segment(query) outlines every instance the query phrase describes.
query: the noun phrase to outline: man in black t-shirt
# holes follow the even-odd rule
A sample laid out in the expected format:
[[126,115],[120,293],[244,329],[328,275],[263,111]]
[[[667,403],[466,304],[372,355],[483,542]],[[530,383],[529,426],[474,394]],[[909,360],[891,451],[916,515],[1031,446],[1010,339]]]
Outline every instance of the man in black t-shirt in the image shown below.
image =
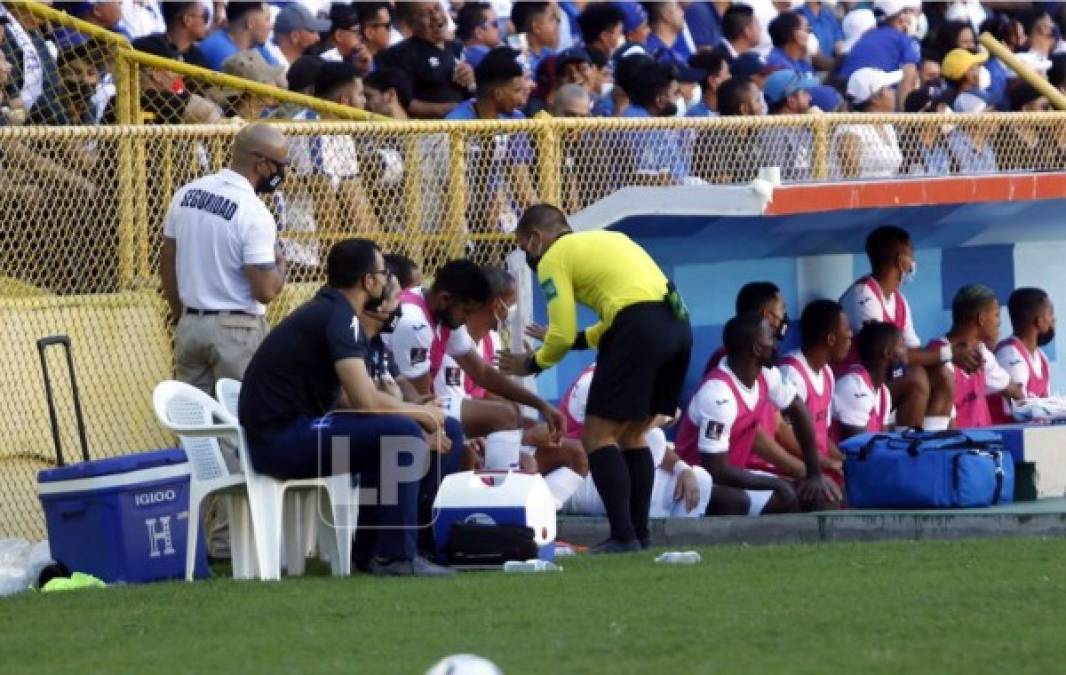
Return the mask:
[[[361,516],[380,527],[369,569],[374,574],[438,576],[452,572],[417,556],[417,515],[422,467],[428,467],[431,456],[425,438],[441,450],[449,450],[451,441],[444,435],[444,414],[438,407],[406,404],[378,390],[369,374],[368,362],[373,358],[369,337],[356,317],[385,294],[389,278],[381,251],[367,239],[348,239],[333,246],[327,259],[327,286],[270,332],[247,367],[239,403],[239,417],[247,435],[251,460],[257,471],[284,480],[332,474],[335,439],[348,441],[350,471],[359,475],[360,489],[377,491],[380,503],[363,507]],[[383,465],[389,449],[397,450],[395,472],[412,475],[405,481],[387,474]],[[331,414],[342,403],[353,411]]]
[[442,118],[453,108],[473,93],[474,73],[469,64],[459,61],[462,51],[462,43],[447,40],[447,17],[439,2],[417,2],[408,7],[413,36],[382,52],[377,59],[378,67],[390,67],[403,71],[412,83],[413,96],[407,111],[411,117],[437,119]]

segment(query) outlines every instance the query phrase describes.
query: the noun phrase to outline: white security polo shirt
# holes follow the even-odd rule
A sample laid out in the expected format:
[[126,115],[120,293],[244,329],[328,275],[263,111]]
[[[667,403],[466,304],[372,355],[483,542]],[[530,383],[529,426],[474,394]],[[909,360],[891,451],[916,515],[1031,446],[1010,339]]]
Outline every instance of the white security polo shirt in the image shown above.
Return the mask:
[[164,225],[164,235],[176,241],[176,267],[179,295],[183,306],[196,309],[241,311],[257,315],[263,315],[266,308],[252,297],[250,284],[244,270],[245,265],[274,263],[277,227],[273,216],[256,194],[248,180],[230,169],[224,169],[219,173],[203,177],[182,187],[173,198]]

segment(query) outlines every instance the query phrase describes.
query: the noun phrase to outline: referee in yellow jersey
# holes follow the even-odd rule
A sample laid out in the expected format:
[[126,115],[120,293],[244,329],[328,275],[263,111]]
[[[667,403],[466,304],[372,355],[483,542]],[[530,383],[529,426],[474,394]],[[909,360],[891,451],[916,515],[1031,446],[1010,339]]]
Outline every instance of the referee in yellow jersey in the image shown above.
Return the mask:
[[[601,553],[633,552],[649,545],[648,519],[655,467],[644,437],[656,415],[674,416],[690,358],[692,334],[686,310],[680,296],[648,253],[622,233],[606,231],[572,232],[563,212],[554,206],[543,204],[531,206],[520,219],[514,236],[536,274],[547,303],[549,323],[542,347],[536,353],[501,354],[501,369],[516,375],[536,374],[558,363],[570,349],[598,348],[597,363],[588,398],[582,443],[588,454],[591,474],[605,506],[611,529],[610,538],[592,550]],[[595,310],[600,321],[578,331],[576,302]]]

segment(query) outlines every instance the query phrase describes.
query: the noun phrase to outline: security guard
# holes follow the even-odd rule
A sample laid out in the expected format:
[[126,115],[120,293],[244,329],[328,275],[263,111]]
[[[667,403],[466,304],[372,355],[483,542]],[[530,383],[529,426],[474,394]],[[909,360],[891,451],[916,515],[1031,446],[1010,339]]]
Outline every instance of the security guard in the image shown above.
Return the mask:
[[[676,290],[646,251],[623,234],[606,231],[572,232],[562,210],[542,203],[528,208],[519,222],[514,235],[530,266],[537,274],[548,305],[549,324],[543,345],[537,353],[501,354],[501,369],[516,375],[535,374],[557,363],[571,349],[598,347],[597,366],[589,392],[582,442],[589,455],[589,468],[604,503],[611,529],[610,538],[592,550],[602,553],[634,552],[649,544],[648,517],[655,466],[644,436],[657,414],[675,415],[692,348],[692,333],[686,308]],[[576,301],[596,311],[600,321],[578,332]]]
[[[270,193],[281,184],[288,161],[287,139],[273,127],[254,123],[243,128],[233,142],[231,167],[188,183],[176,192],[165,220],[161,262],[162,287],[174,320],[176,377],[212,395],[217,378],[243,379],[245,369],[267,332],[264,306],[279,294],[285,282],[286,264],[277,247],[277,228],[274,218],[256,193]],[[228,530],[226,513],[219,498],[209,501],[205,525],[210,553],[215,557],[228,557]],[[227,458],[235,465],[234,455]]]
[[231,166],[180,188],[172,201],[165,222],[161,266],[163,289],[171,310],[171,318],[177,321],[175,353],[177,378],[213,395],[215,380],[224,377],[242,379],[247,363],[266,334],[265,305],[280,293],[285,280],[286,265],[277,248],[277,227],[273,216],[256,194],[272,192],[281,184],[288,161],[287,143],[283,135],[274,128],[258,123],[244,127],[234,141]]

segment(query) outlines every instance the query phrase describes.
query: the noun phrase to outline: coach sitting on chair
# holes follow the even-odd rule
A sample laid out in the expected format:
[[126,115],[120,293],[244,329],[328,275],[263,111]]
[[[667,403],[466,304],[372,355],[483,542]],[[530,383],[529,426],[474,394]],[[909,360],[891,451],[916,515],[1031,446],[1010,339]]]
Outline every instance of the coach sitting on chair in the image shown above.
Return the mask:
[[[383,503],[363,507],[363,513],[380,527],[370,571],[376,575],[437,576],[452,572],[415,555],[420,475],[394,485],[382,485],[383,439],[407,439],[401,449],[412,456],[411,468],[428,465],[427,434],[438,448],[447,451],[449,442],[443,435],[444,415],[438,407],[407,404],[379,391],[367,370],[373,348],[357,317],[385,296],[389,278],[381,251],[367,239],[348,239],[335,244],[327,258],[327,284],[314,298],[287,317],[269,334],[248,365],[239,402],[239,418],[247,433],[251,461],[257,471],[281,479],[299,479],[332,473],[333,439],[345,439],[350,445],[350,471],[359,474],[361,488],[380,488]],[[343,394],[353,411],[331,414]],[[394,490],[392,500],[383,497]]]

